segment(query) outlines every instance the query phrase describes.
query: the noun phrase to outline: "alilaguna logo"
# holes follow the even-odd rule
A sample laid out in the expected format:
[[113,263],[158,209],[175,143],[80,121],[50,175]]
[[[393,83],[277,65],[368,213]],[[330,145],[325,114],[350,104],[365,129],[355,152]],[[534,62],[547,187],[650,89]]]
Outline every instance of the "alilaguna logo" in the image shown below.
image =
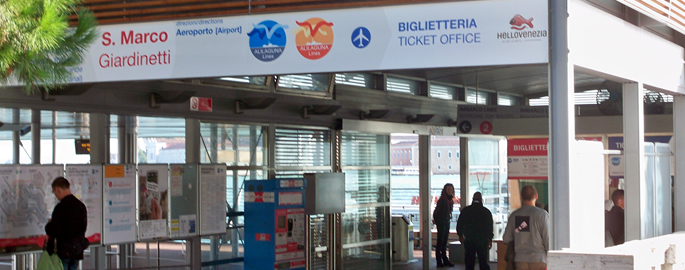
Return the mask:
[[332,27],[334,23],[328,22],[320,18],[311,18],[303,22],[296,21],[296,23],[299,27],[292,32],[296,35],[295,40],[299,53],[304,57],[311,60],[316,60],[325,56],[330,50],[333,44],[334,36]]
[[253,23],[253,30],[246,34],[250,37],[249,43],[252,54],[259,60],[266,62],[275,60],[277,58],[283,53],[287,42],[287,38],[284,29],[288,29],[288,25],[282,25],[274,21],[266,20],[254,25]]
[[497,39],[523,39],[534,38],[547,37],[547,30],[529,30],[535,28],[532,22],[534,18],[527,19],[519,14],[517,14],[508,22],[511,26],[511,30],[512,29],[517,31],[503,32],[497,33]]

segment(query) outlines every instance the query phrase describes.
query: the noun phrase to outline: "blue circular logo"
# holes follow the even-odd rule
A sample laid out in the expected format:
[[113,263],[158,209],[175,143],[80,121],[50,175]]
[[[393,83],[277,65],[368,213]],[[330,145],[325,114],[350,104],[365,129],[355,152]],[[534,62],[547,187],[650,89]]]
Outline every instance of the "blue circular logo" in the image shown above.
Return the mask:
[[266,62],[272,61],[279,57],[283,52],[286,45],[287,39],[285,31],[288,27],[287,25],[282,25],[274,21],[266,20],[254,25],[253,23],[253,30],[246,34],[249,36],[249,44],[252,54],[259,60]]
[[612,157],[611,160],[612,165],[617,166],[621,163],[621,158],[619,157]]
[[366,47],[370,44],[371,38],[371,34],[369,30],[367,28],[363,27],[357,27],[352,33],[351,38],[352,44],[356,47],[361,49]]

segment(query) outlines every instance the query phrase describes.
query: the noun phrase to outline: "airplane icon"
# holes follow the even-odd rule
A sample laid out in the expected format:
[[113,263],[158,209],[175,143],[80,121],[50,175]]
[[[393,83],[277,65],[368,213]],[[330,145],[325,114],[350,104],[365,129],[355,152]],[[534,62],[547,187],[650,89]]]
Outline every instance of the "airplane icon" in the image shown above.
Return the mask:
[[353,45],[358,48],[364,48],[369,45],[371,37],[370,31],[367,28],[363,27],[359,27],[353,31],[352,40]]

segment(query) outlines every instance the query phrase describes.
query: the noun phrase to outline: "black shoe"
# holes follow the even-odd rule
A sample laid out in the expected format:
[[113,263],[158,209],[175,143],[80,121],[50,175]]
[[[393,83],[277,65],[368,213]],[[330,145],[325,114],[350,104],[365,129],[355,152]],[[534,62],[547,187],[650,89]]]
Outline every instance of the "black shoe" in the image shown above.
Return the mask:
[[446,267],[451,267],[456,266],[448,260],[444,260],[443,263]]
[[437,266],[437,268],[444,268],[445,267],[442,263],[438,263]]

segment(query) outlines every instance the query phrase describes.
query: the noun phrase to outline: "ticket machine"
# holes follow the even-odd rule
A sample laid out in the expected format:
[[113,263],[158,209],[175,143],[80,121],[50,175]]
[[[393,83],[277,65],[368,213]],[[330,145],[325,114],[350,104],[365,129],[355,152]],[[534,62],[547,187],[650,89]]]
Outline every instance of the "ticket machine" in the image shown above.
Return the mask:
[[305,208],[304,204],[306,183],[305,179],[275,179],[271,180],[253,180],[245,181],[245,192],[244,196],[245,204],[245,244],[245,250],[244,263],[245,269],[255,270],[294,269],[305,269],[306,239]]

